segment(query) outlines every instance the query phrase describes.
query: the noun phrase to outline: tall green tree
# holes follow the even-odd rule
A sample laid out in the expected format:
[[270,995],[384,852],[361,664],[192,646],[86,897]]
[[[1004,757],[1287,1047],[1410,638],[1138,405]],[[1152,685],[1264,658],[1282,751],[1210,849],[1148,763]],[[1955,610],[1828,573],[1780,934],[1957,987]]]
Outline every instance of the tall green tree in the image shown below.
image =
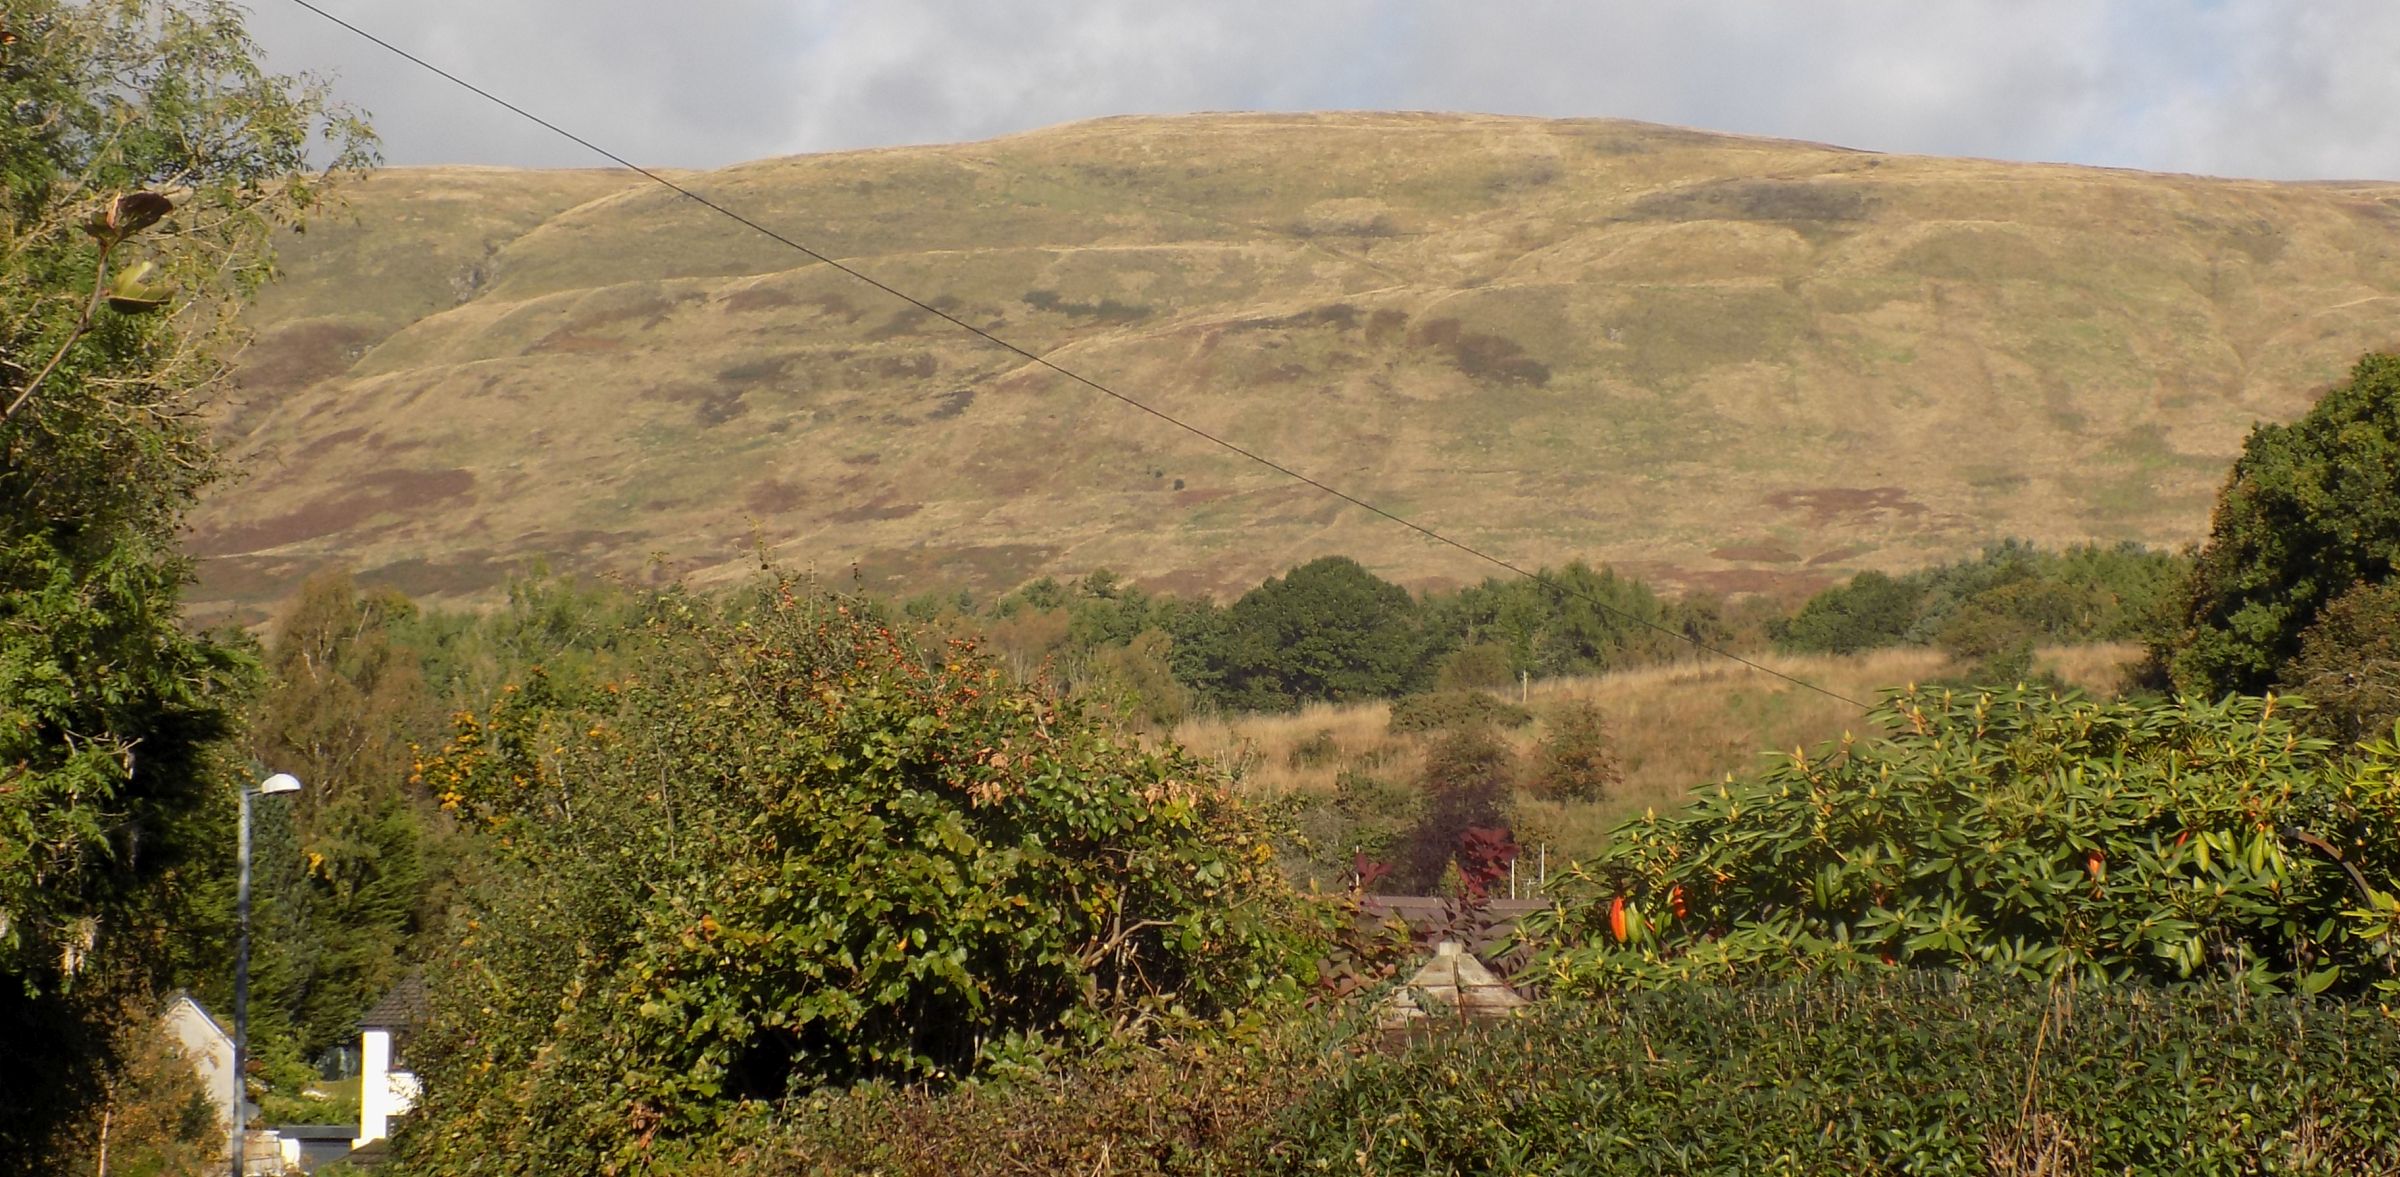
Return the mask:
[[1429,893],[1461,855],[1463,837],[1470,829],[1506,827],[1509,796],[1519,769],[1512,748],[1487,724],[1473,723],[1442,735],[1427,752],[1420,787],[1423,803],[1415,827],[1408,833],[1393,885],[1418,893]]
[[1439,643],[1497,647],[1506,657],[1506,680],[1523,671],[1543,676],[1600,673],[1634,663],[1671,657],[1687,648],[1675,635],[1697,619],[1661,600],[1647,585],[1605,567],[1596,570],[1579,560],[1559,569],[1543,569],[1537,578],[1496,578],[1426,600],[1427,628],[1439,634]]
[[1813,596],[1792,618],[1773,627],[1778,643],[1787,649],[1827,652],[1844,655],[1904,641],[1916,621],[1925,591],[1924,585],[1871,570],[1859,573],[1849,583]]
[[2157,651],[2179,692],[2204,695],[2263,691],[2283,678],[2286,666],[2300,651],[2302,637],[2328,603],[2359,585],[2387,583],[2400,559],[2400,355],[2371,354],[2358,361],[2348,381],[2329,390],[2311,411],[2290,425],[2262,425],[2253,430],[2218,499],[2209,538],[2199,554],[2180,634]]
[[1381,579],[1347,557],[1323,557],[1268,581],[1241,597],[1226,611],[1220,644],[1222,697],[1234,706],[1285,710],[1311,700],[1347,700],[1398,695],[1426,676],[1425,646],[1415,601],[1404,588]]
[[267,684],[252,719],[249,742],[255,762],[298,775],[309,786],[290,802],[293,844],[280,871],[263,877],[278,929],[272,971],[263,969],[257,996],[287,1023],[302,1058],[355,1035],[355,1019],[398,978],[406,948],[417,931],[426,882],[424,844],[431,814],[409,794],[412,741],[435,742],[442,730],[413,652],[394,641],[393,629],[417,613],[407,598],[389,590],[362,593],[346,573],[333,570],[307,580],[280,620],[265,653]]
[[230,836],[229,774],[214,773],[250,670],[238,648],[188,634],[178,622],[178,595],[188,570],[174,543],[184,510],[221,469],[198,414],[239,344],[238,310],[270,272],[269,235],[300,220],[321,198],[308,156],[314,139],[339,169],[365,162],[366,132],[313,85],[262,73],[233,6],[212,0],[4,0],[0,42],[0,1057],[13,1060],[0,1089],[0,1170],[31,1169],[49,1127],[97,1091],[102,1055],[82,1047],[107,1037],[74,1030],[118,1006],[98,994],[157,981],[179,964],[198,903]]

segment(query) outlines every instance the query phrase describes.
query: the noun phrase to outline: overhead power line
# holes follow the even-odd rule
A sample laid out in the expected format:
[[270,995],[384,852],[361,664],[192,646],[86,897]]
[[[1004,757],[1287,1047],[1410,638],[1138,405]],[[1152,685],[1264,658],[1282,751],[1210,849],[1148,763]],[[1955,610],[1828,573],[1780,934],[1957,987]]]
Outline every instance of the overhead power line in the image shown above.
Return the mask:
[[972,323],[760,223],[470,81],[328,11],[309,0],[290,2],[453,84],[814,261],[850,277],[1003,350],[1204,441],[1483,562],[1532,581],[1563,596],[1575,598],[1613,615],[1686,643],[1693,648],[1861,709],[1868,704],[1645,618],[1404,517],[1121,392]]

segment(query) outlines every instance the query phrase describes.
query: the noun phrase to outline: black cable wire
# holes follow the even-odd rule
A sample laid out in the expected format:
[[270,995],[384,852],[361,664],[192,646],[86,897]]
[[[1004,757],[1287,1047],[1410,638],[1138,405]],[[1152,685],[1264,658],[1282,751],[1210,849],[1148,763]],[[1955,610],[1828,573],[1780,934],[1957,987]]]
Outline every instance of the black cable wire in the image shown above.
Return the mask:
[[1692,647],[1864,710],[1868,704],[1705,642],[1693,636],[1626,611],[1398,515],[1098,382],[928,303],[711,200],[580,135],[574,133],[329,12],[309,0],[289,0],[296,5],[405,60],[747,228],[1028,361],[1221,448],[1472,557],[1540,584],[1559,594],[1582,600],[1606,612],[1687,643]]

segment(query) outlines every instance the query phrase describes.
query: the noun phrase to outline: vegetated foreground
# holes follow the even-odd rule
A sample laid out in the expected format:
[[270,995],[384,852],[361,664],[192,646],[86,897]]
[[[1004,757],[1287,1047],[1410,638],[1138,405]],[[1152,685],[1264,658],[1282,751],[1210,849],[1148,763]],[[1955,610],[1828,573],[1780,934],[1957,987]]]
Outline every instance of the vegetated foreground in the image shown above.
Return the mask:
[[[1197,759],[1142,747],[1077,705],[1017,684],[968,646],[911,643],[869,605],[784,577],[716,602],[679,592],[651,598],[602,663],[504,689],[416,771],[464,826],[483,868],[460,889],[452,938],[431,943],[434,1017],[415,1045],[429,1099],[398,1145],[429,1174],[534,1171],[493,1158],[587,1156],[619,1172],[1035,1172],[1062,1156],[1103,1172],[1307,1171],[1338,1157],[1446,1171],[1790,1170],[2073,1172],[2239,1164],[2341,1173],[2394,1160],[2400,1040],[2382,1004],[2399,992],[2400,748],[2385,740],[2351,750],[2308,734],[2306,707],[2274,700],[2091,702],[2041,689],[1904,691],[1861,718],[1859,738],[1782,755],[1763,771],[1621,824],[1602,853],[1552,882],[1553,907],[1520,924],[1537,953],[1520,979],[1553,999],[1523,1030],[1437,1041],[1391,1059],[1353,1057],[1379,981],[1399,980],[1421,958],[1347,905],[1294,891],[1271,867],[1271,829]],[[1480,869],[1467,838],[1436,848],[1460,868]]]
[[[1145,751],[1082,709],[1021,686],[967,645],[910,645],[869,604],[774,581],[739,599],[654,598],[611,657],[501,695],[420,772],[471,824],[492,867],[462,894],[466,934],[437,947],[442,994],[423,1054],[433,1100],[400,1145],[433,1173],[473,1172],[495,1156],[593,1155],[633,1172],[1044,1170],[1211,1172],[1362,1165],[1445,1171],[2381,1171],[2400,1161],[2400,1040],[2389,1005],[2400,989],[2400,752],[2388,652],[2390,466],[2395,361],[2371,356],[2297,428],[2256,433],[2143,671],[2207,690],[2211,667],[2248,668],[2267,684],[2342,679],[2364,687],[2321,712],[2294,698],[2206,693],[2096,701],[2042,687],[1912,689],[1887,696],[1846,735],[1622,822],[1517,925],[1533,955],[1516,976],[1551,1004],[1519,1031],[1438,1039],[1391,1059],[1354,1054],[1377,983],[1403,978],[1422,946],[1361,925],[1358,909],[1292,889],[1270,869],[1272,828],[1179,750]],[[2137,552],[2036,555],[2003,547],[1978,560],[1901,578],[1861,578],[1768,627],[1786,639],[1867,648],[1929,632],[1994,666],[2017,662],[2045,616],[2110,633],[2167,567]],[[1404,695],[1383,705],[1386,732],[1426,733],[1424,814],[1398,865],[1487,895],[1510,844],[1506,727],[1535,720],[1486,688]],[[1530,751],[1532,788],[1579,803],[1615,784],[1604,728],[1562,700]],[[1442,659],[1441,676],[1510,667],[1503,625]],[[2226,624],[2225,596],[2279,602],[2296,633]],[[1065,631],[1151,604],[1097,591],[1065,610]],[[1330,727],[1292,742],[1300,767],[1343,751]],[[1344,772],[1333,792],[1357,819],[1381,791]],[[1229,607],[1224,632],[1307,613]],[[1311,575],[1356,585],[1364,573],[1335,562]],[[2360,568],[2340,590],[2307,570]],[[2081,579],[2106,566],[2130,598]],[[2326,478],[2372,494],[2320,494]]]
[[1019,1084],[935,1093],[868,1088],[796,1100],[781,1122],[754,1125],[740,1161],[695,1172],[753,1175],[1028,1173],[1859,1174],[2057,1175],[2135,1173],[2386,1173],[2400,1165],[2400,1039],[2387,1015],[2353,1005],[2252,997],[2220,985],[2171,994],[2129,990],[2051,990],[1987,978],[1916,975],[1734,988],[1694,984],[1550,1010],[1497,1030],[1462,1029],[1386,1053],[1358,1049],[1350,1026],[1287,1025],[1236,1048],[1182,1048]]
[[[230,973],[235,799],[265,763],[299,768],[309,787],[257,809],[252,1095],[280,1120],[371,994],[422,961],[432,1015],[405,1047],[427,1097],[393,1142],[401,1164],[426,1175],[551,1172],[1431,1170],[2392,1171],[2400,1110],[2391,1003],[2400,996],[2400,459],[2400,357],[2369,356],[2299,424],[2252,433],[2193,561],[2116,547],[2018,548],[1897,578],[1865,573],[1782,617],[1694,593],[1671,603],[1604,568],[1416,596],[1345,559],[1316,559],[1226,605],[1035,580],[991,606],[1025,644],[996,654],[945,638],[943,616],[773,573],[727,594],[512,582],[506,608],[470,618],[317,576],[265,644],[183,626],[183,510],[221,467],[191,412],[221,372],[233,308],[268,274],[267,230],[306,216],[321,190],[294,178],[318,143],[361,161],[365,129],[315,88],[255,71],[230,4],[12,4],[0,72],[0,169],[11,199],[1,352],[49,359],[0,371],[0,827],[0,995],[0,1170],[205,1170],[226,1136],[157,1028],[160,998],[180,986],[218,1002]],[[1605,712],[1565,699],[1539,719],[1497,694],[1512,674],[1655,662],[1676,634],[1839,653],[1934,644],[2004,684],[2034,672],[2041,643],[2141,639],[2143,683],[2180,693],[2095,701],[2046,689],[1925,687],[1888,696],[1854,732],[1620,824],[1517,925],[1532,956],[1502,951],[1470,904],[1444,928],[1550,999],[1517,1027],[1376,1057],[1353,1031],[1426,944],[1274,869],[1289,813],[1244,803],[1211,764],[1128,729],[1183,707],[1388,698],[1387,729],[1424,740],[1424,803],[1394,864],[1471,900],[1522,850],[1504,823],[1515,781],[1546,803],[1590,805],[1623,782]],[[1840,252],[1855,206],[1775,187],[1682,192],[1725,222]],[[1455,318],[1400,336],[1486,387],[1571,390],[1553,361]],[[385,471],[306,523],[338,531],[403,498],[461,487],[459,469]],[[1040,287],[1024,305],[1112,322],[1141,318],[1120,296]],[[1311,205],[1310,249],[1413,231]],[[1083,661],[1071,694],[1003,663],[1057,638]],[[1333,788],[1340,817],[1388,821],[1386,783],[1344,772]],[[1393,184],[1422,213],[1453,173],[1410,160]],[[465,294],[538,279],[537,250],[460,284]],[[1603,155],[1621,170],[1688,140],[1649,131]],[[531,332],[548,311],[532,298],[480,306]],[[2299,245],[2251,241],[2242,256],[2271,271]],[[1332,732],[1291,745],[1302,764],[1342,751]],[[2154,354],[2135,367],[2154,386],[2185,370]],[[2358,188],[2309,190],[2368,220]],[[574,333],[539,337],[569,355],[608,351]],[[2176,306],[2146,304],[2138,321],[2173,333]],[[1354,325],[1332,308],[1283,325]]]
[[[1808,589],[1860,568],[1913,568],[2009,534],[2041,542],[2191,540],[2247,427],[2295,416],[2357,353],[2384,342],[2399,277],[2400,187],[2269,183],[1898,156],[1629,123],[1415,115],[1252,115],[1102,120],[981,143],[769,160],[685,178],[695,189],[1038,353],[1441,531],[1529,566],[1585,558],[1673,589]],[[1315,555],[1339,551],[1411,586],[1476,579],[1491,570],[1103,399],[623,173],[394,169],[352,190],[353,225],[312,225],[251,317],[260,332],[219,432],[248,477],[194,516],[202,611],[263,607],[311,569],[337,561],[424,599],[487,596],[529,559],[564,568],[739,570],[759,539],[786,563],[904,593],[946,584],[994,594],[1037,574],[1113,568],[1151,587],[1226,594]]]

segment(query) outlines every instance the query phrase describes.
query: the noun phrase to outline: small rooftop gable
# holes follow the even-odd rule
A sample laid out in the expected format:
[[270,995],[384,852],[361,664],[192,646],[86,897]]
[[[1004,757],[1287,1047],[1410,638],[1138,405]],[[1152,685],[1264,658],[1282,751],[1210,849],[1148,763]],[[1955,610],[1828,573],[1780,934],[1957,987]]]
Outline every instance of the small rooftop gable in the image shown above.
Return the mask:
[[187,991],[179,989],[171,993],[162,1014],[171,1019],[181,1007],[188,1006],[191,1012],[203,1024],[228,1043],[232,1042],[232,1035],[202,1004]]
[[373,1006],[362,1014],[358,1023],[361,1030],[380,1029],[397,1031],[412,1028],[425,1020],[429,1008],[421,972],[413,971],[404,977]]
[[1530,1003],[1454,940],[1444,939],[1437,944],[1433,958],[1387,998],[1378,1020],[1386,1029],[1407,1027],[1410,1023],[1437,1016],[1476,1019],[1504,1017]]

